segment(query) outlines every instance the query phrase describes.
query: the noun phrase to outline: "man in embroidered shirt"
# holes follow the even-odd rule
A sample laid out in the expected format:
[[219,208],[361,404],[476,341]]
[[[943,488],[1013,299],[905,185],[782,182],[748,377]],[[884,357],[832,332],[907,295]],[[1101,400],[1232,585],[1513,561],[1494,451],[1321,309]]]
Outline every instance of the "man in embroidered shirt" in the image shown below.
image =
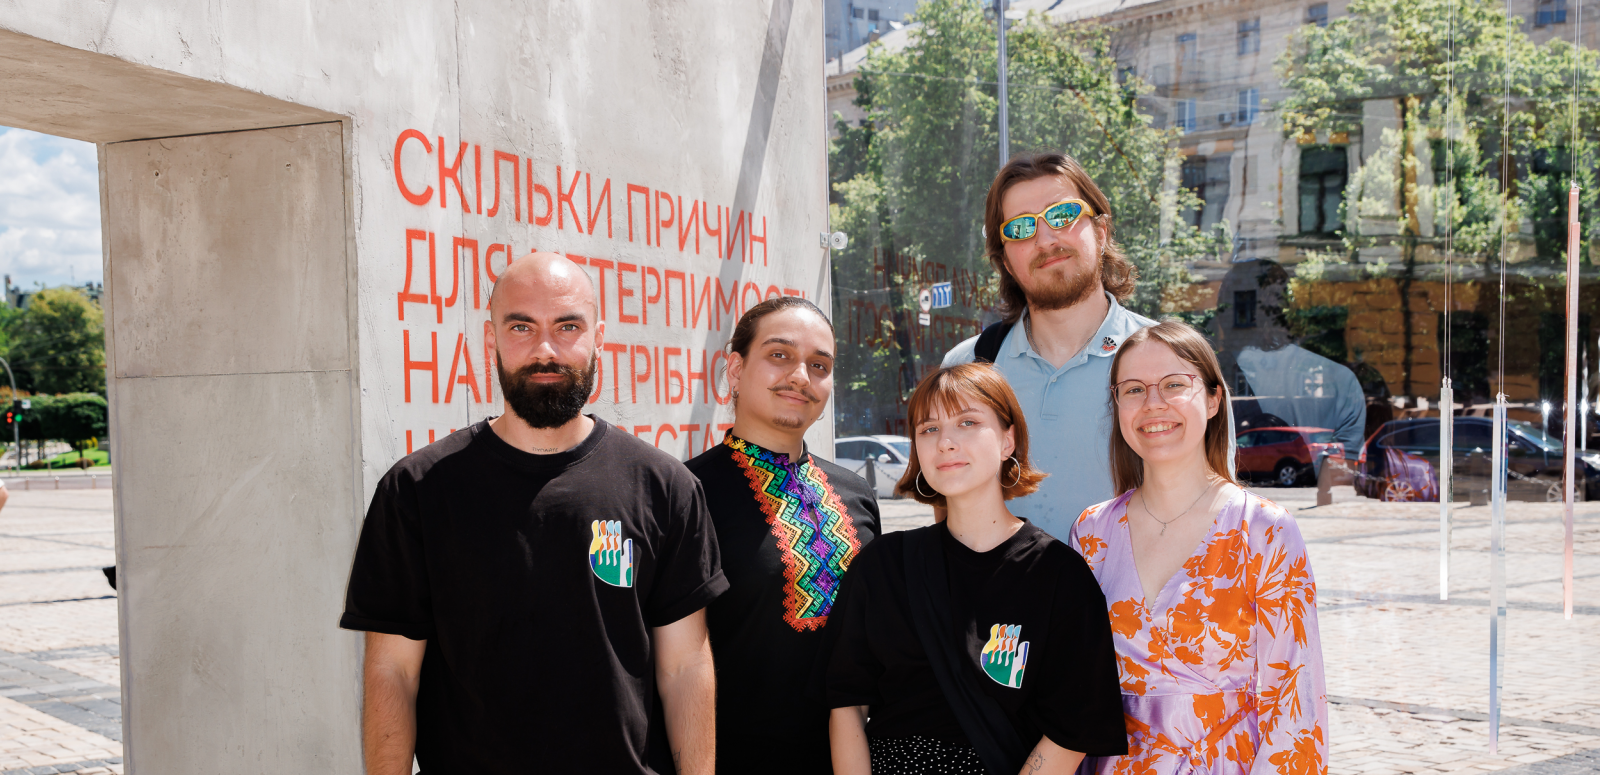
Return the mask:
[[804,433],[822,415],[831,393],[834,344],[832,325],[811,302],[795,297],[779,297],[755,305],[742,316],[731,338],[728,377],[735,408],[734,425],[722,443],[686,464],[703,484],[730,589],[707,608],[707,621],[718,671],[717,772],[730,774],[831,773],[827,709],[805,692],[838,584],[857,552],[880,532],[876,497],[861,478],[805,450]]
[[1112,357],[1125,337],[1154,322],[1120,305],[1134,291],[1137,271],[1113,238],[1113,220],[1108,199],[1075,160],[1062,154],[1048,153],[1013,158],[997,174],[988,193],[985,211],[986,252],[1000,277],[1002,322],[953,347],[943,361],[944,367],[979,360],[992,361],[1009,382],[1023,408],[1033,440],[1034,466],[1050,474],[1035,494],[1007,502],[1010,509],[1060,540],[1066,540],[1071,526],[1084,508],[1113,497],[1108,455],[1110,430],[1109,373]]
[[517,260],[498,278],[491,295],[488,346],[494,348],[506,414],[472,425],[401,459],[379,483],[362,530],[340,626],[366,632],[363,729],[367,775],[410,775],[414,752],[424,774],[561,772],[710,775],[714,753],[714,677],[703,608],[727,587],[699,483],[677,460],[607,423],[581,413],[592,390],[605,328],[596,318],[594,290],[583,270],[561,255],[538,252]]

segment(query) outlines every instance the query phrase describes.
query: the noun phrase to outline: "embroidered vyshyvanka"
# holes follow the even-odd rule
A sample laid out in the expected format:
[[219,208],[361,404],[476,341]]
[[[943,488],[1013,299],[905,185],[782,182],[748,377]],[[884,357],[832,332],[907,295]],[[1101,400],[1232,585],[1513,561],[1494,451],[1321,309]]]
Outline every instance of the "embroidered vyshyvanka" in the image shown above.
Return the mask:
[[1116,646],[1130,750],[1127,756],[1089,760],[1081,770],[1109,775],[1171,775],[1175,773],[1317,775],[1327,772],[1327,703],[1315,605],[1315,587],[1304,542],[1295,522],[1283,508],[1241,489],[1218,512],[1212,531],[1152,601],[1146,601],[1133,558],[1126,505],[1133,491],[1086,510],[1075,524],[1068,542],[1084,556],[1104,591]]

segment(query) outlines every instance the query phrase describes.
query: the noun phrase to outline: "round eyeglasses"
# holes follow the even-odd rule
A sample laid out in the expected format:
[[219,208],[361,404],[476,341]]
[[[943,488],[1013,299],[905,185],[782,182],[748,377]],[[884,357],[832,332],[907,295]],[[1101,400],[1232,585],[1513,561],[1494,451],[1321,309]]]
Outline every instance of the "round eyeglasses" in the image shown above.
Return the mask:
[[1171,404],[1186,402],[1194,395],[1196,386],[1200,383],[1199,376],[1194,374],[1177,373],[1163,376],[1159,381],[1149,383],[1132,379],[1120,381],[1111,387],[1118,406],[1132,406],[1145,402],[1148,396],[1148,388],[1155,388],[1162,401]]
[[1085,214],[1094,217],[1093,209],[1085,200],[1069,199],[1052,205],[1040,213],[1018,215],[1004,222],[999,229],[1003,241],[1019,241],[1031,238],[1038,232],[1038,220],[1043,219],[1051,228],[1059,230],[1072,224]]

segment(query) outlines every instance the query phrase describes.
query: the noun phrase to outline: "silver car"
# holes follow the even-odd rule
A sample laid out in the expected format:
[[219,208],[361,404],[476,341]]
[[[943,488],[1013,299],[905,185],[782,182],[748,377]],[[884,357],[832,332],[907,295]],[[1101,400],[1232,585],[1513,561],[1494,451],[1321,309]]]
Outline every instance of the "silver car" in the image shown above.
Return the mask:
[[872,477],[875,481],[877,495],[881,498],[893,498],[895,484],[905,472],[909,460],[911,440],[907,437],[894,435],[876,435],[840,438],[835,441],[835,462],[863,477],[868,479],[868,461],[873,465]]

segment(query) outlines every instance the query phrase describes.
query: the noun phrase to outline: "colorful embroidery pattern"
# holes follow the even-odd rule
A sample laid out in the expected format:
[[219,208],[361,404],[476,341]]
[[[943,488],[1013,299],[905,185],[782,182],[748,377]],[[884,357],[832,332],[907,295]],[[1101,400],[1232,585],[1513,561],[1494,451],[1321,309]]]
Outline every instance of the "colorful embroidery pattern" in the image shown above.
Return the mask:
[[732,458],[744,473],[774,535],[785,566],[784,621],[797,631],[816,630],[825,624],[842,576],[860,549],[853,523],[823,472],[807,459],[795,465],[784,454],[772,452],[730,434],[723,441],[732,449]]
[[997,683],[1012,688],[1021,688],[1031,643],[1021,640],[1021,625],[991,625],[991,636],[982,651],[980,661],[984,672]]
[[620,521],[594,520],[591,525],[592,540],[588,551],[589,563],[592,571],[597,578],[608,585],[627,588],[634,585],[634,563],[633,540],[622,538]]

